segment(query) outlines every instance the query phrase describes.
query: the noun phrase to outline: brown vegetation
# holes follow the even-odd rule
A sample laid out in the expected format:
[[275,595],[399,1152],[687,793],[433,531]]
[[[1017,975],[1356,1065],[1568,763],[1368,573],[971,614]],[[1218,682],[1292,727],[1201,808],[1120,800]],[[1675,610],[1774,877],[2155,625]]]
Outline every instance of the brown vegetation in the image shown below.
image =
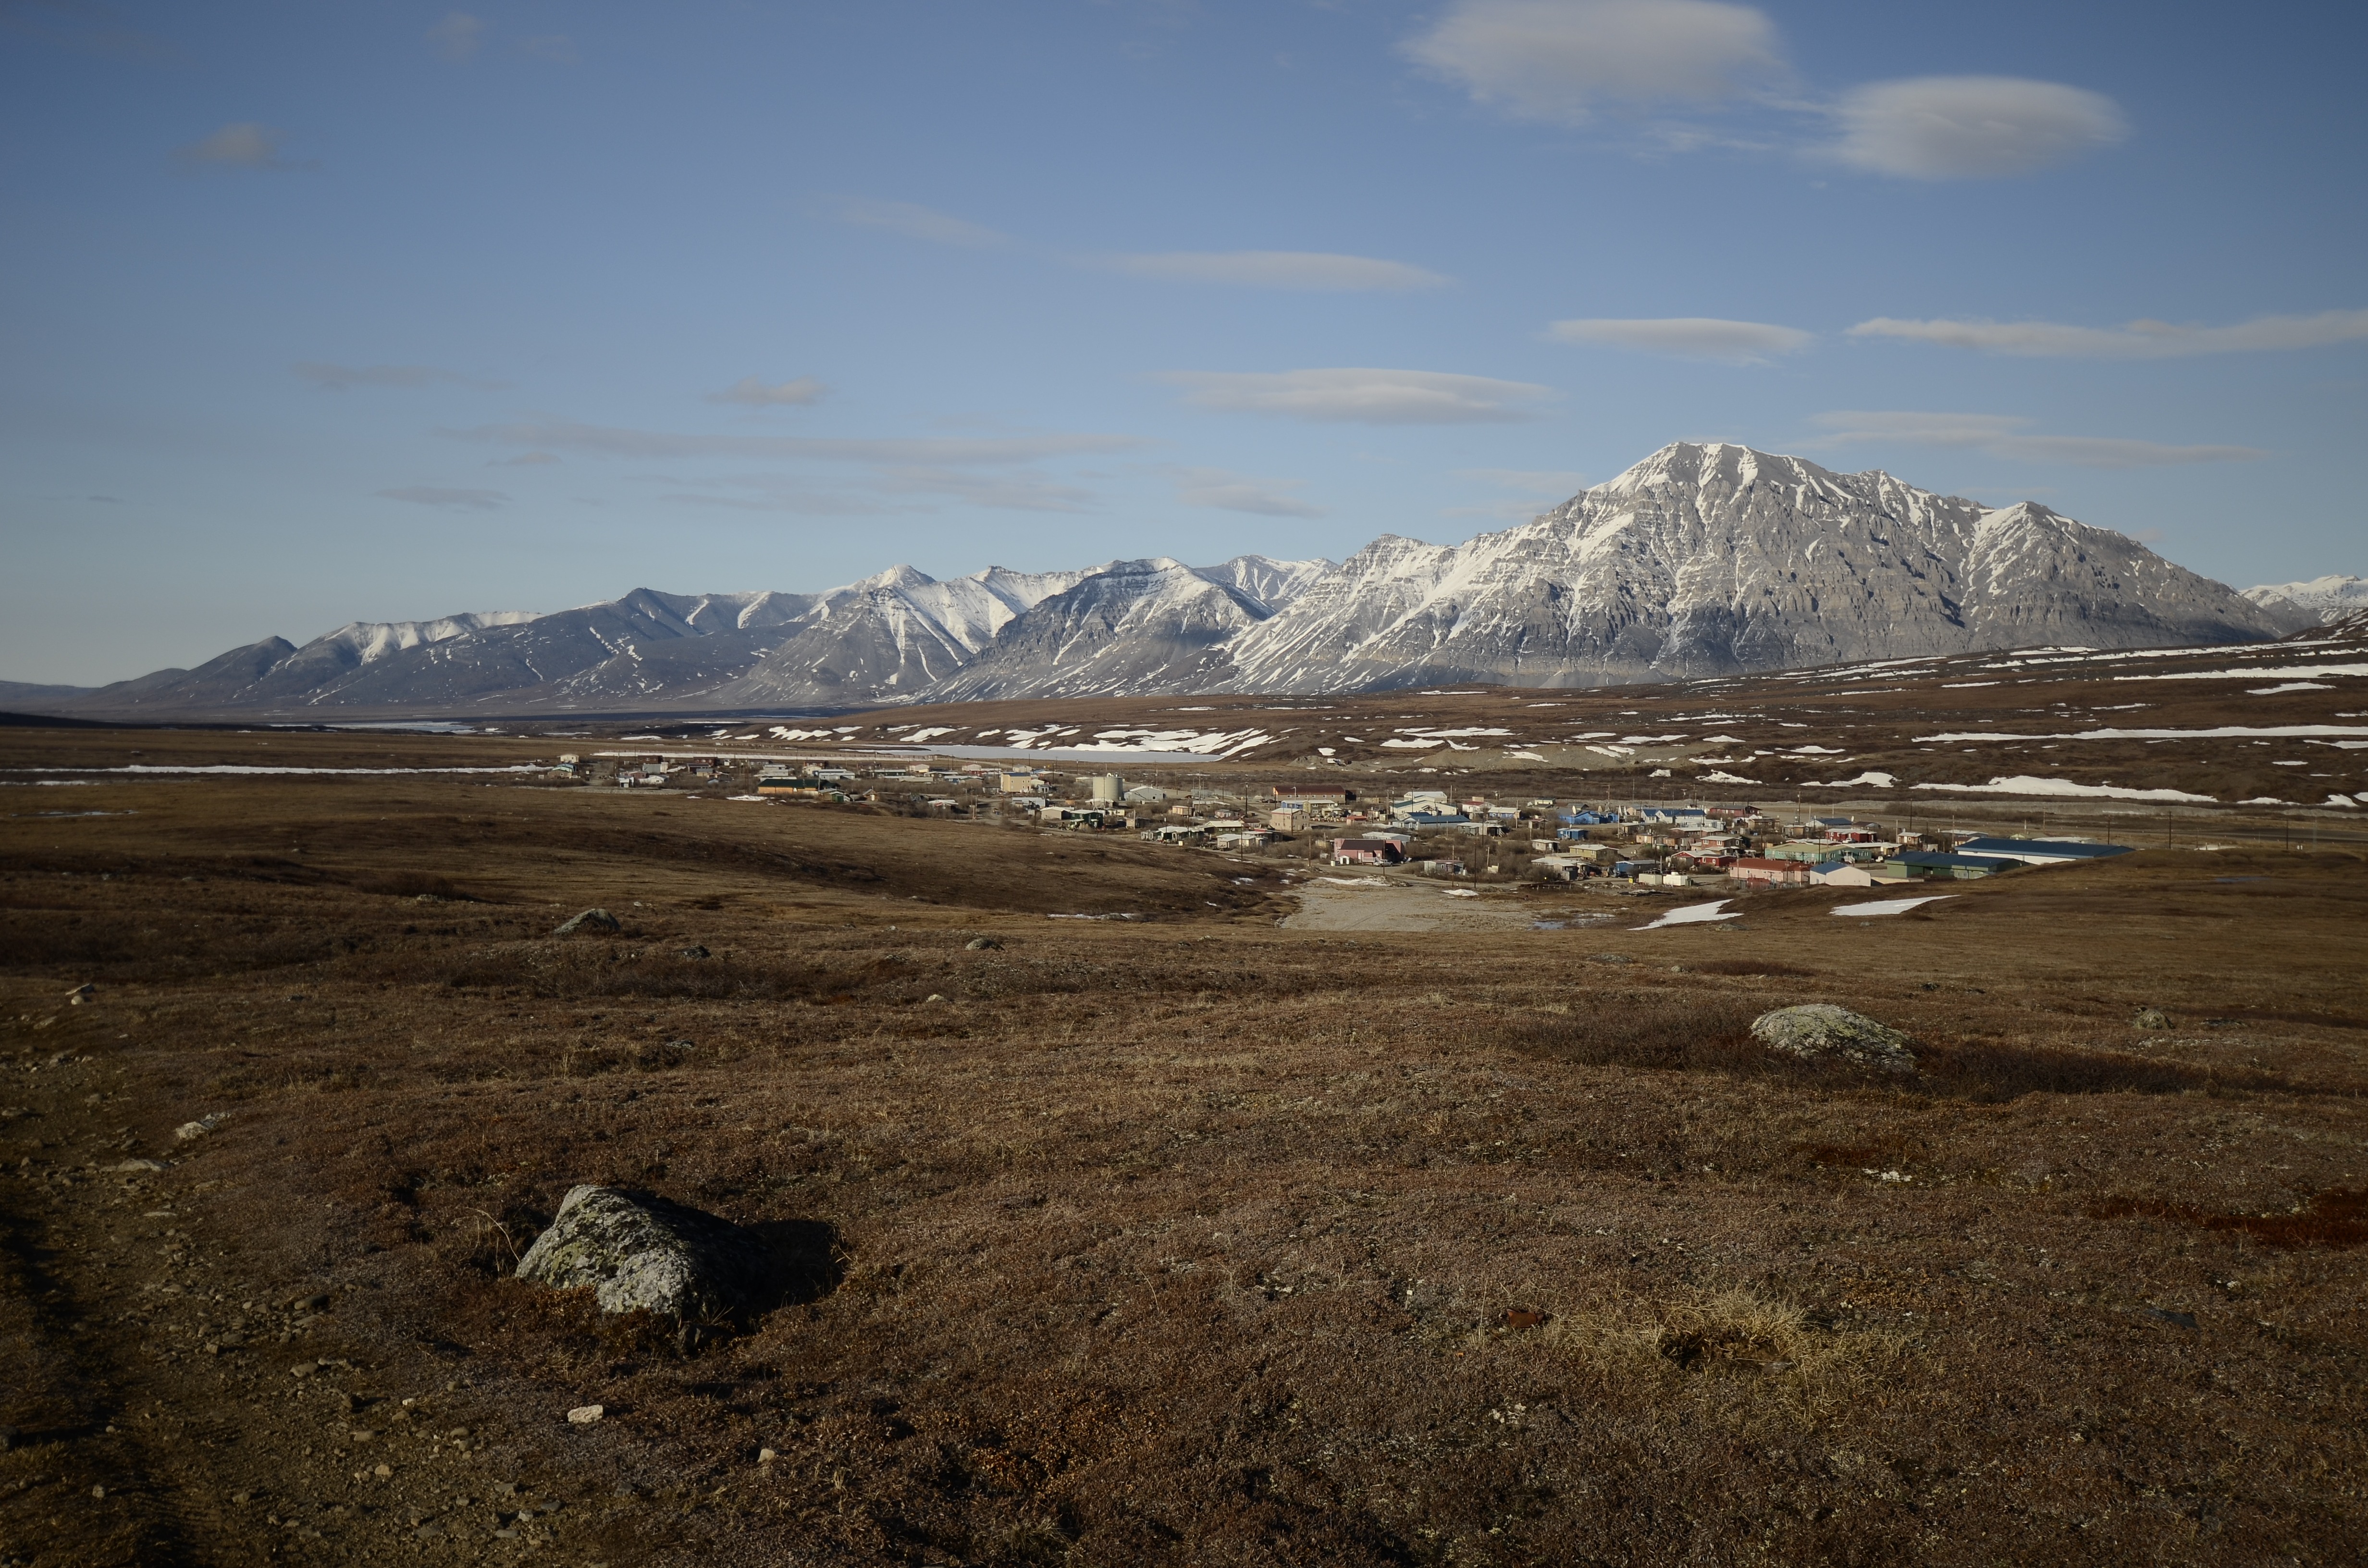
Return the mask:
[[[2363,862],[2352,854],[2169,852],[1977,884],[1910,919],[1835,920],[1828,892],[1754,895],[1742,928],[1611,926],[1419,935],[1287,930],[1274,867],[1210,854],[839,810],[549,789],[508,776],[202,776],[6,790],[0,893],[0,1563],[503,1561],[766,1563],[2348,1562],[2362,1536],[2363,1354]],[[571,1184],[636,1187],[762,1230],[796,1271],[769,1312],[706,1339],[507,1278]],[[530,756],[527,742],[13,733],[0,740],[20,761],[273,754],[323,767]],[[1750,1044],[1759,1011],[1839,1001],[1911,1033],[1920,1071],[1905,1082],[1808,1067]],[[615,935],[551,936],[563,917],[596,904],[620,916]],[[1577,890],[1527,893],[1543,914],[1602,907]]]

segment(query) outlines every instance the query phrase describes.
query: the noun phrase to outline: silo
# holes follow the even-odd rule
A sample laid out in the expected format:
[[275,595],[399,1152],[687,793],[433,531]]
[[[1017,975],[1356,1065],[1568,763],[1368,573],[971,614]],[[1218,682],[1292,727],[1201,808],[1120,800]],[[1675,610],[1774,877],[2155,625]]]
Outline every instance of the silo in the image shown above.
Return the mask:
[[1116,775],[1091,776],[1088,781],[1092,804],[1117,804],[1122,801],[1125,789],[1122,778]]

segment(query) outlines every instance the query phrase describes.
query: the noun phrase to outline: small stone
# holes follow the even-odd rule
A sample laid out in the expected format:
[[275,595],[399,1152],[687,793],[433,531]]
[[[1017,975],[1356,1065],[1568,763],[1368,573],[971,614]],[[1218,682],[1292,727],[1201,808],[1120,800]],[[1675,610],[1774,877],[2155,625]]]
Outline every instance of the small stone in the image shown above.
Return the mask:
[[244,1490],[232,1494],[230,1500],[233,1505],[244,1506],[252,1500],[252,1493]]
[[554,931],[555,936],[570,936],[583,930],[613,933],[621,929],[620,922],[605,909],[596,908],[586,909],[557,926]]
[[947,1002],[947,998],[941,994],[933,993],[924,999],[924,1005],[941,1004]]
[[120,1173],[147,1173],[161,1172],[166,1168],[162,1162],[145,1158],[131,1158],[109,1167],[111,1171]]
[[319,1369],[317,1362],[301,1362],[290,1367],[290,1375],[300,1379],[311,1376]]
[[389,1464],[382,1462],[375,1466],[371,1473],[381,1480],[391,1478],[393,1473],[393,1467]]
[[760,1464],[766,1464],[774,1461],[779,1456],[776,1450],[770,1448],[764,1448],[759,1450],[757,1461]]
[[329,1306],[331,1298],[325,1293],[309,1293],[293,1298],[287,1303],[288,1311],[302,1312],[325,1312]]
[[680,949],[680,957],[690,960],[705,960],[712,956],[709,949],[704,945],[694,945]]
[[194,1142],[209,1135],[220,1126],[224,1119],[218,1113],[210,1113],[199,1119],[182,1124],[176,1129],[176,1140],[184,1142]]
[[90,1495],[96,1499],[103,1499],[107,1494],[107,1488],[102,1484],[94,1484],[90,1490]]
[[598,1422],[605,1415],[605,1405],[594,1403],[575,1407],[567,1412],[566,1419],[570,1424],[587,1425]]
[[1003,945],[999,940],[987,937],[977,937],[965,943],[965,949],[973,951],[1000,949]]
[[96,996],[96,986],[86,983],[67,994],[66,999],[69,1006],[79,1006]]
[[2155,1008],[2146,1008],[2135,1014],[2131,1020],[2131,1027],[2144,1030],[2166,1030],[2171,1028],[2170,1018],[2162,1011]]
[[1881,1071],[1904,1074],[1915,1072],[1916,1062],[1907,1035],[1838,1006],[1813,1004],[1780,1009],[1760,1016],[1751,1026],[1752,1036],[1774,1050],[1809,1059],[1832,1057]]

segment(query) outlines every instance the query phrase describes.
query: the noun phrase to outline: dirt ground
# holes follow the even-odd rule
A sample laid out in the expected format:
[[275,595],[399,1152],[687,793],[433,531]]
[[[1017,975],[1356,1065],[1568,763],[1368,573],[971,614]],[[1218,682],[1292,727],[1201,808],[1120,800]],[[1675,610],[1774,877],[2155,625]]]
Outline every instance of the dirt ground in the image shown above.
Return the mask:
[[[526,773],[170,773],[0,788],[0,1563],[1702,1563],[2354,1562],[2368,1531],[2368,864],[2357,848],[2170,850],[1992,880],[1898,917],[1836,919],[1862,892],[1752,894],[1734,923],[1635,931],[1664,902],[1552,892],[1451,901],[1518,915],[1491,929],[1302,926],[1281,871],[1205,853],[832,809],[555,790]],[[813,1262],[812,1287],[706,1346],[507,1276],[576,1182],[646,1189],[782,1236]],[[8,767],[495,767],[549,754],[550,742],[26,731],[0,734]],[[1773,1057],[1745,1031],[1770,1006],[1842,1002],[1911,1033],[1919,1071],[1887,1080]],[[621,917],[616,935],[551,934],[593,904]]]

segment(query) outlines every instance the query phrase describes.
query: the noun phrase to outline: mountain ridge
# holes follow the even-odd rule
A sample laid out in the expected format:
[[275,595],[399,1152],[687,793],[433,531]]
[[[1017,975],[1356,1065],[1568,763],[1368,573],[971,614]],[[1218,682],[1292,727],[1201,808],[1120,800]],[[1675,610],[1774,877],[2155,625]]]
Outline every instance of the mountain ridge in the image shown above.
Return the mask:
[[1053,573],[983,571],[940,582],[903,563],[823,593],[669,594],[649,588],[552,614],[483,611],[425,621],[350,623],[298,648],[277,637],[229,651],[191,670],[166,670],[47,702],[41,710],[74,714],[214,712],[319,719],[368,713],[546,717],[598,712],[814,711],[996,697],[1332,692],[1476,681],[1538,687],[1618,685],[2044,643],[2129,647],[2266,641],[2317,623],[2317,614],[2269,590],[2237,591],[2169,562],[2135,540],[2025,500],[2001,508],[1918,489],[1880,470],[1841,474],[1807,460],[1725,443],[1674,443],[1530,521],[1448,546],[1384,533],[1341,562],[1246,555],[1206,568],[1156,556]]

